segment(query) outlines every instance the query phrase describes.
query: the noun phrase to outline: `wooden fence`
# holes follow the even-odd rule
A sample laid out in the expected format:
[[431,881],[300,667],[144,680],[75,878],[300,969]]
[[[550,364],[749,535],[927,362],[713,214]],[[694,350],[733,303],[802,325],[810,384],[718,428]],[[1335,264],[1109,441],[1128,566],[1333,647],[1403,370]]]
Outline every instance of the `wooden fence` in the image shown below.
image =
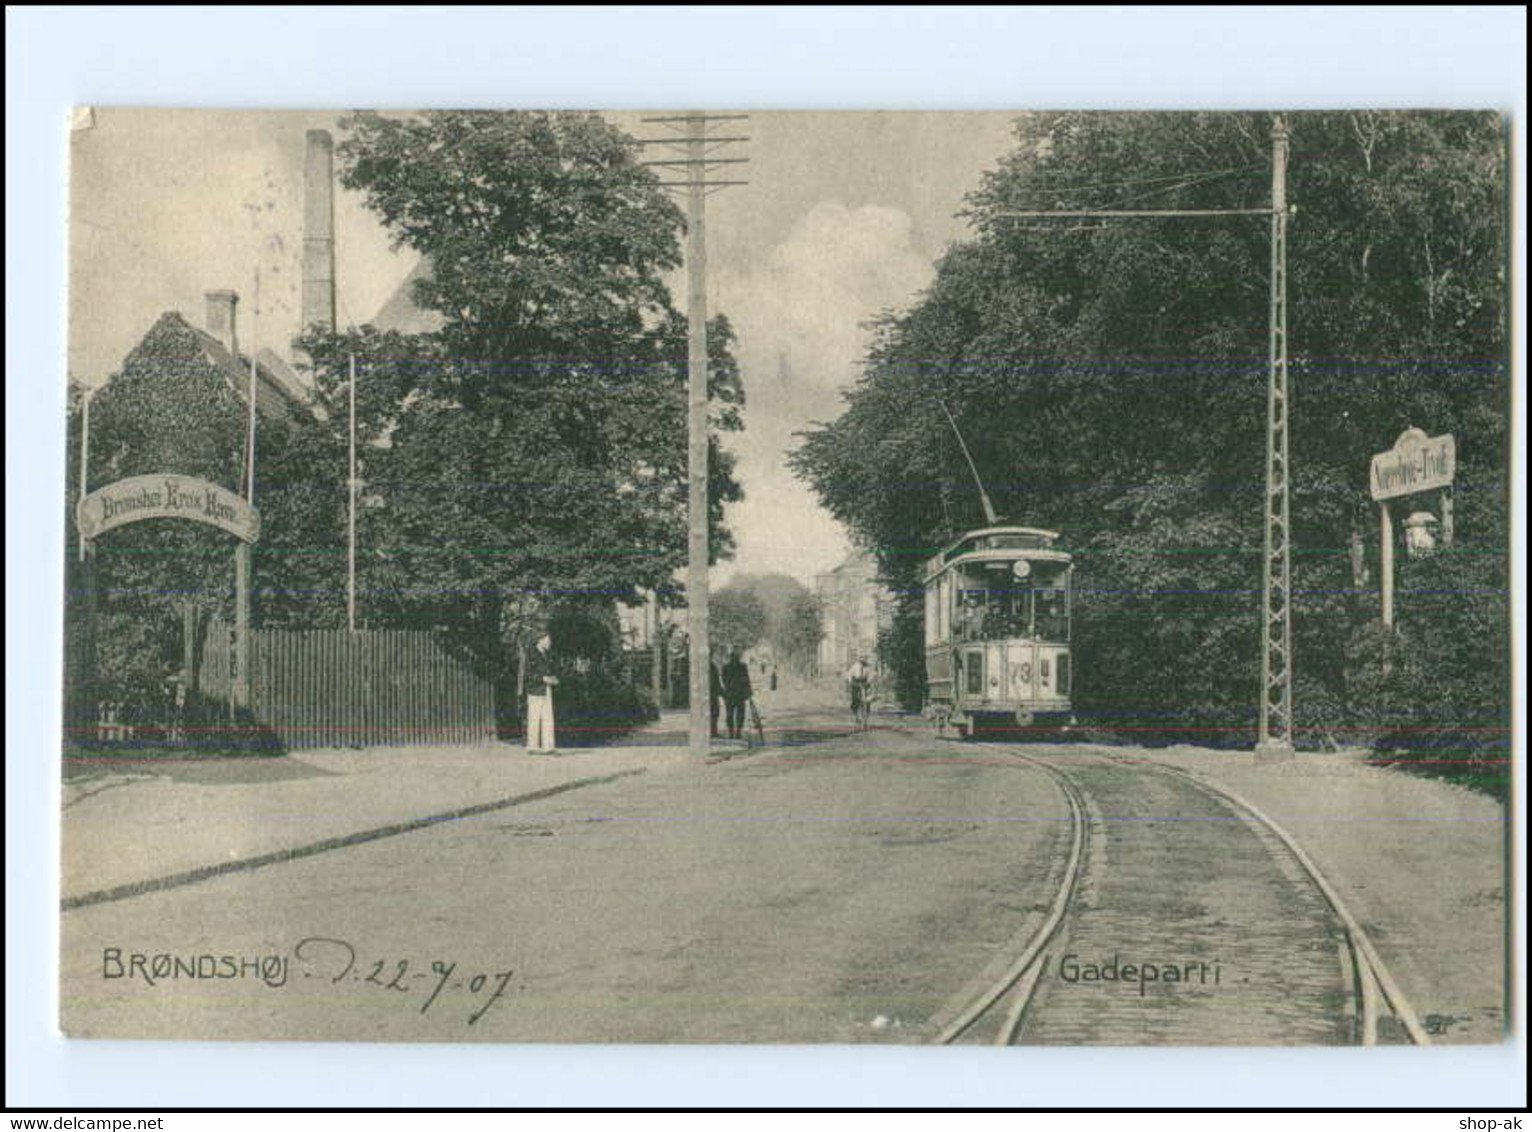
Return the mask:
[[255,630],[251,640],[251,707],[257,723],[271,729],[289,749],[342,746],[466,744],[495,738],[495,705],[492,685],[443,651],[429,631],[369,630],[354,633],[338,630]]

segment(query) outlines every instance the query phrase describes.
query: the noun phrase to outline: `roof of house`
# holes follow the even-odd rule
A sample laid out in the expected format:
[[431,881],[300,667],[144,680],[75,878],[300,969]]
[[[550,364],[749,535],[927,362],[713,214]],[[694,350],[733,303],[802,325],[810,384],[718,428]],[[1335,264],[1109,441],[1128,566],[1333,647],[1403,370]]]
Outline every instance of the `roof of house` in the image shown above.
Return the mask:
[[[188,344],[222,375],[235,395],[243,401],[249,390],[251,358],[242,354],[237,357],[215,336],[195,326],[178,311],[166,311],[156,322],[132,353],[152,350],[164,352],[168,346],[175,358],[184,359],[184,346]],[[269,420],[288,419],[307,412],[300,379],[294,370],[275,353],[264,347],[255,354],[257,413]]]
[[428,259],[422,258],[373,318],[372,325],[383,331],[395,331],[406,334],[429,333],[441,329],[445,321],[440,313],[423,308],[414,301],[414,284],[420,280],[430,278],[431,266]]

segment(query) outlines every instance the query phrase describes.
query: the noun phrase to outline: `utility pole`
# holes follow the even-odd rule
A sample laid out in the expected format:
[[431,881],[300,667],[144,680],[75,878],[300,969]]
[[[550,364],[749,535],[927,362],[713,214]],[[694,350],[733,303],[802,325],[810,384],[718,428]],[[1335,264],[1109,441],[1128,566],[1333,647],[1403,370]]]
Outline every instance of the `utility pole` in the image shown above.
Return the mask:
[[718,166],[747,162],[748,158],[712,156],[720,147],[749,138],[709,135],[710,123],[743,120],[749,115],[690,114],[642,119],[676,132],[676,136],[640,140],[641,144],[656,144],[680,150],[685,157],[645,162],[649,166],[681,170],[684,179],[660,182],[667,188],[684,189],[687,209],[688,343],[688,503],[689,525],[687,585],[689,650],[689,747],[694,754],[705,755],[711,748],[709,606],[708,377],[705,201],[710,192],[746,181],[711,179]]
[[1293,757],[1292,720],[1291,579],[1290,569],[1288,339],[1287,314],[1287,227],[1286,172],[1289,137],[1284,119],[1277,115],[1272,126],[1271,244],[1268,389],[1263,572],[1262,678],[1258,741],[1255,752],[1258,759],[1285,759]]
[[1172,218],[1268,216],[1271,224],[1268,383],[1266,426],[1266,475],[1263,502],[1263,572],[1261,676],[1258,741],[1254,752],[1259,760],[1292,758],[1292,669],[1290,584],[1288,332],[1287,313],[1287,225],[1291,212],[1285,189],[1289,135],[1283,115],[1274,115],[1271,134],[1271,207],[1263,209],[1133,210],[1007,210],[996,213],[999,217],[1041,219],[1076,218]]

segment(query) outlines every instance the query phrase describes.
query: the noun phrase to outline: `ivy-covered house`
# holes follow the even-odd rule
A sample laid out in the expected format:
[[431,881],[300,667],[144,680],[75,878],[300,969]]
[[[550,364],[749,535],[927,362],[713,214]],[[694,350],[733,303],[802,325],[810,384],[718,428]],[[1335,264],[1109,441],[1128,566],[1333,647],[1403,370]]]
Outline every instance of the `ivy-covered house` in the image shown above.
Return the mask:
[[200,636],[214,617],[232,616],[232,539],[215,528],[172,519],[149,519],[111,532],[96,543],[92,578],[82,571],[73,509],[81,495],[79,445],[88,424],[85,492],[131,476],[171,472],[205,479],[240,495],[246,494],[252,362],[255,375],[255,504],[262,514],[264,531],[252,557],[256,615],[278,623],[315,599],[312,570],[294,569],[293,547],[340,543],[344,536],[321,507],[301,504],[299,497],[344,500],[344,464],[333,472],[335,483],[330,491],[296,490],[304,459],[323,458],[322,436],[295,371],[269,349],[242,354],[237,336],[237,295],[229,290],[207,294],[206,327],[196,326],[179,311],[164,312],[126,357],[120,369],[89,398],[88,413],[71,397],[66,620],[70,693],[83,681],[82,613],[87,585],[96,596],[95,648],[96,693],[130,705],[159,695],[167,670],[180,667],[189,632]]

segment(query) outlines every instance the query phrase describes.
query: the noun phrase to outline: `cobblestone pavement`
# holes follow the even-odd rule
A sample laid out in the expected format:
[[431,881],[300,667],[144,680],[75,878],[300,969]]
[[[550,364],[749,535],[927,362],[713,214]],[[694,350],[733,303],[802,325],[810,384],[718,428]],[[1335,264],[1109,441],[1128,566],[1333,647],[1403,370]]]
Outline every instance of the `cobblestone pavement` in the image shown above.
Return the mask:
[[1207,792],[1152,768],[1099,759],[1082,752],[1048,760],[1068,773],[1085,796],[1090,828],[1083,875],[1061,935],[1054,943],[1020,1039],[1024,1044],[1344,1044],[1355,1040],[1348,970],[1343,963],[1344,934],[1321,895],[1270,831]]

